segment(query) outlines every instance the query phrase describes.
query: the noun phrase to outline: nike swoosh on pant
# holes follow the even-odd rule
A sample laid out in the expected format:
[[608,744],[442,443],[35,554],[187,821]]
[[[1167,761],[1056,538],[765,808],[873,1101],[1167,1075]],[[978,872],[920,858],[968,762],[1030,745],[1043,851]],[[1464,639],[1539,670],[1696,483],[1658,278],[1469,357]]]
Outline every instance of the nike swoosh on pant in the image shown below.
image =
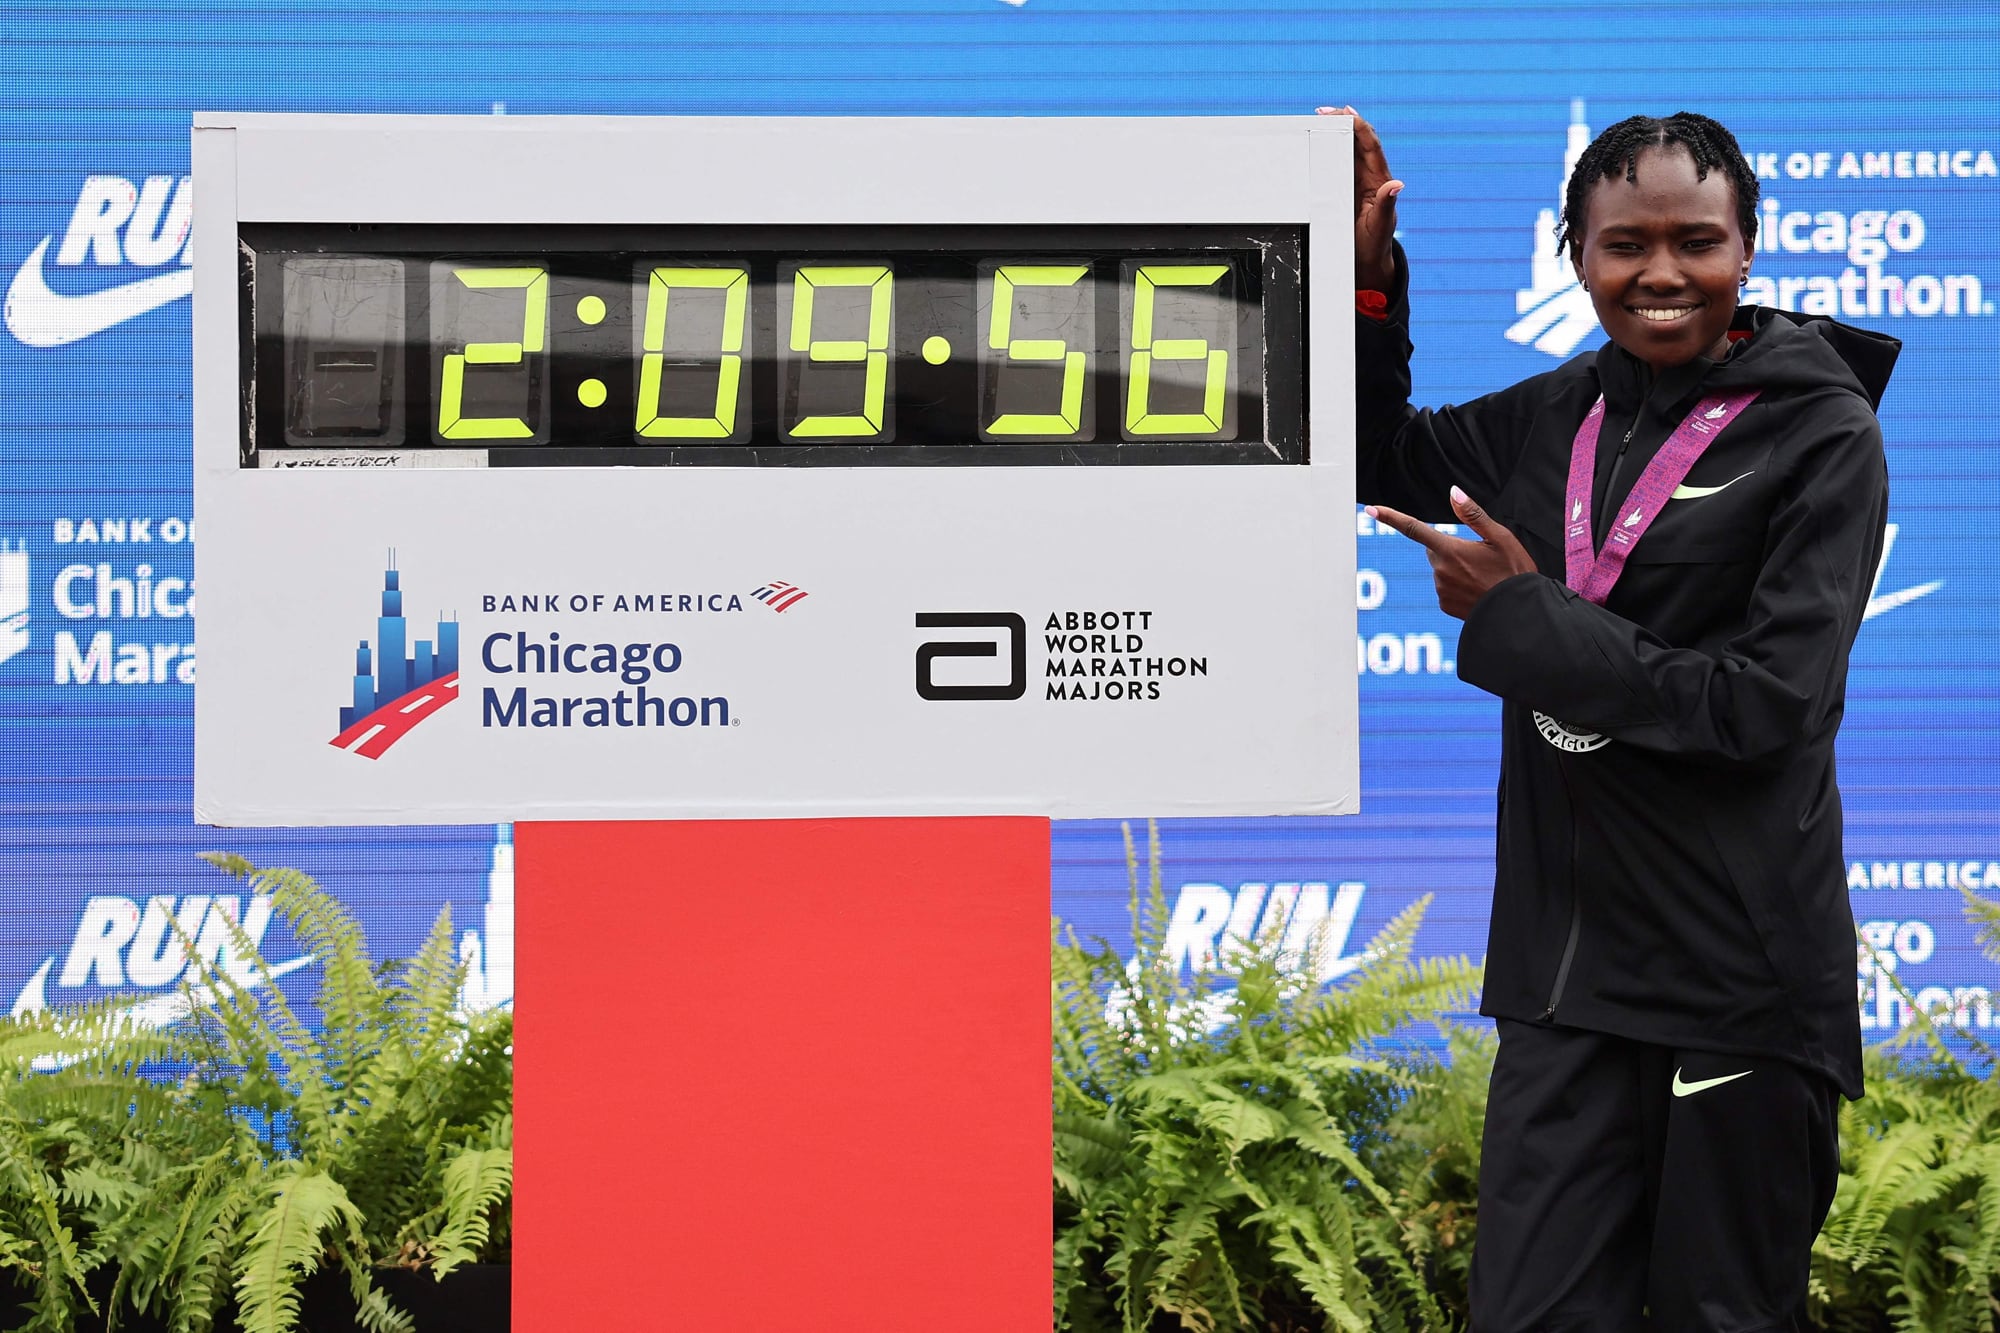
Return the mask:
[[190,294],[193,283],[193,269],[184,268],[92,293],[71,296],[50,290],[43,277],[42,263],[52,237],[45,237],[15,274],[5,297],[4,321],[10,333],[21,342],[32,347],[54,347],[84,339]]
[[1749,476],[1754,474],[1754,469],[1720,485],[1711,487],[1703,487],[1684,485],[1677,486],[1669,499],[1680,500],[1706,497],[1720,492]]
[[1672,1082],[1672,1094],[1677,1097],[1685,1097],[1719,1085],[1728,1083],[1747,1076],[1754,1071],[1745,1071],[1735,1074],[1691,1082],[1683,1082],[1681,1070],[1677,1069]]

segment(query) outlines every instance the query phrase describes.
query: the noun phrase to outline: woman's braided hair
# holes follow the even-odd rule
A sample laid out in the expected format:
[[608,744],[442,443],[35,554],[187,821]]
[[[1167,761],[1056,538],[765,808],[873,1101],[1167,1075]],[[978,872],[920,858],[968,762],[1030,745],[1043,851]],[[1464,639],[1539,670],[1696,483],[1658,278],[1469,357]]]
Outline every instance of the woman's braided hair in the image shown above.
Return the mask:
[[1691,112],[1679,112],[1663,119],[1645,116],[1632,116],[1607,128],[1583,151],[1567,183],[1565,202],[1557,239],[1558,251],[1579,244],[1590,191],[1599,181],[1621,174],[1628,183],[1636,182],[1636,161],[1643,149],[1679,144],[1686,149],[1696,164],[1699,179],[1705,179],[1711,167],[1723,170],[1733,184],[1739,225],[1747,247],[1755,247],[1760,190],[1755,174],[1732,133],[1714,119]]

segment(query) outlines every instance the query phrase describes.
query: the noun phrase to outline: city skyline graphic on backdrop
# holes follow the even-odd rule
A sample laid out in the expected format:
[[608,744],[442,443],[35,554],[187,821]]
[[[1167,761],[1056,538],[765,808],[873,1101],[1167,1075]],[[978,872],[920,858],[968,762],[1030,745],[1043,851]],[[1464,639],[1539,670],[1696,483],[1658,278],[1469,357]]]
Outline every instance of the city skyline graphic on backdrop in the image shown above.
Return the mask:
[[377,759],[418,724],[457,697],[458,657],[458,622],[439,617],[433,639],[410,642],[399,569],[392,549],[386,562],[375,644],[361,639],[356,650],[351,703],[339,709],[339,731],[329,744],[368,759]]

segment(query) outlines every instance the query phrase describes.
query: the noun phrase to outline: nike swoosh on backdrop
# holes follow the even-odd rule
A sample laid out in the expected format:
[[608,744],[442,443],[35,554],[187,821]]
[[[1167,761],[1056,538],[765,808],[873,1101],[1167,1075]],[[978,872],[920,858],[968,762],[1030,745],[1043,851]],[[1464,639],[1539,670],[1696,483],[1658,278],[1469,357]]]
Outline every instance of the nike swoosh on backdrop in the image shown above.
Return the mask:
[[1680,1069],[1676,1069],[1672,1084],[1673,1095],[1677,1097],[1685,1097],[1719,1085],[1728,1083],[1747,1076],[1754,1071],[1744,1071],[1740,1073],[1692,1082],[1683,1082]]
[[1935,591],[1943,586],[1942,580],[1928,582],[1889,594],[1871,597],[1864,611],[1864,620],[1871,619],[1879,615],[1906,605]]
[[1708,487],[1689,486],[1684,484],[1677,487],[1670,497],[1673,500],[1683,500],[1710,496],[1720,492],[1749,476],[1754,474],[1754,469],[1718,486]]
[[22,343],[35,347],[54,347],[81,340],[149,312],[191,293],[193,282],[193,269],[184,268],[92,293],[76,295],[59,294],[48,287],[41,272],[44,255],[53,237],[45,237],[15,274],[5,297],[4,320],[9,332]]

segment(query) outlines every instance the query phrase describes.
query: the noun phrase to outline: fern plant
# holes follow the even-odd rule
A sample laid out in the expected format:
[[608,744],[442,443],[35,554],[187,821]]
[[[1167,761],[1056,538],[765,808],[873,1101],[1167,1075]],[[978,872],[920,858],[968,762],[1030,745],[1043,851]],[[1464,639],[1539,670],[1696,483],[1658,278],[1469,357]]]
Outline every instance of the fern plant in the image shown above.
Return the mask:
[[1455,1315],[1436,1294],[1457,1262],[1440,1254],[1470,1245],[1470,1225],[1459,1209],[1446,1221],[1421,1183],[1463,1151],[1388,1135],[1419,1106],[1441,1071],[1400,1053],[1391,1038],[1411,1022],[1470,1007],[1479,974],[1465,959],[1411,961],[1410,949],[1426,902],[1402,912],[1369,944],[1359,973],[1335,988],[1321,986],[1324,932],[1298,957],[1287,957],[1274,930],[1183,978],[1166,954],[1158,833],[1151,827],[1145,876],[1126,830],[1134,941],[1129,965],[1107,946],[1084,947],[1057,922],[1053,941],[1055,1325],[1079,1333],[1137,1333],[1141,1330],[1335,1329],[1364,1333],[1456,1327]]
[[[1992,1078],[1996,1053],[1963,1031],[1944,1032],[1877,954],[1877,964],[1908,1005],[1915,1020],[1898,1039],[1867,1053],[1866,1097],[1841,1109],[1842,1171],[1831,1212],[1815,1245],[1811,1293],[1817,1316],[1831,1333],[1994,1333],[2000,1309],[2000,1089]],[[1988,959],[2000,963],[2000,905],[1966,892],[1965,909]],[[1958,1052],[1969,1046],[1977,1069]]]
[[464,1015],[448,907],[408,965],[378,970],[355,919],[308,877],[219,855],[209,859],[269,897],[324,969],[317,1030],[300,1021],[246,934],[236,929],[233,947],[254,985],[181,940],[195,974],[185,990],[186,1018],[163,1031],[146,1030],[118,1003],[0,1022],[0,1266],[32,1295],[29,1331],[70,1333],[80,1310],[95,1309],[87,1279],[100,1268],[114,1273],[106,1317],[136,1308],[161,1318],[174,1333],[206,1333],[227,1308],[245,1333],[287,1333],[298,1325],[301,1283],[323,1266],[341,1273],[369,1333],[412,1333],[411,1322],[374,1283],[381,1266],[424,1268],[440,1278],[461,1264],[505,1252],[511,1215],[511,1014]]

